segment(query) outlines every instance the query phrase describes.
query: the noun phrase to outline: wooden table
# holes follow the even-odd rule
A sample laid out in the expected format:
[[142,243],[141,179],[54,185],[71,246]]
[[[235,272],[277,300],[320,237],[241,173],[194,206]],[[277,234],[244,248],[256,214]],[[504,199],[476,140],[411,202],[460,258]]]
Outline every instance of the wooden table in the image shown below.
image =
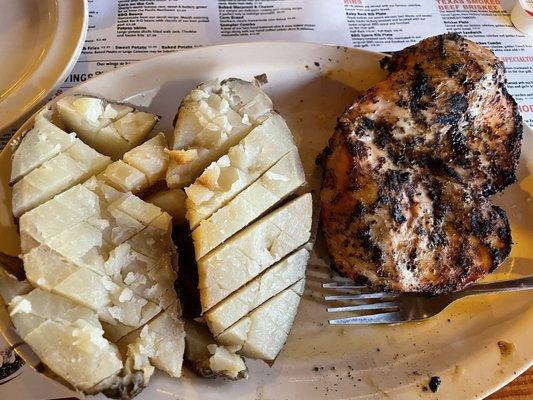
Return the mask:
[[533,368],[530,369],[510,383],[506,386],[487,398],[487,400],[533,400]]

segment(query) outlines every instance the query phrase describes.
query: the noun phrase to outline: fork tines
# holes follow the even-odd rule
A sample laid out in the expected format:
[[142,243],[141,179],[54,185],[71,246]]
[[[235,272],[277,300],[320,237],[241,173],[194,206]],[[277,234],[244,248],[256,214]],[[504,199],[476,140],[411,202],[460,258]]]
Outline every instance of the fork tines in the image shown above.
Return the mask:
[[[368,324],[391,323],[400,322],[400,317],[398,303],[394,301],[398,298],[398,294],[383,292],[361,292],[354,294],[324,295],[325,301],[373,301],[362,304],[333,307],[326,308],[328,312],[371,312],[380,311],[377,313],[330,320],[329,323],[333,325],[356,324]],[[334,282],[323,283],[322,286],[325,289],[342,290],[353,289],[361,291],[367,287],[363,285],[358,285],[351,281],[338,281]]]

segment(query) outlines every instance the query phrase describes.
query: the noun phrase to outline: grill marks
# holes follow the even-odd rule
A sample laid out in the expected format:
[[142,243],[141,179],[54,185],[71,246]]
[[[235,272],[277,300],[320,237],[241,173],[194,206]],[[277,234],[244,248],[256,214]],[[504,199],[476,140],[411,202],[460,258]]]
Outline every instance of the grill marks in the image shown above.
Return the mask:
[[505,89],[503,66],[490,51],[453,34],[429,39],[395,54],[381,63],[390,72],[387,80],[376,85],[363,95],[341,116],[336,130],[324,155],[324,177],[321,195],[323,227],[333,262],[338,269],[353,279],[366,280],[377,289],[405,291],[445,292],[462,288],[495,268],[508,254],[512,244],[509,225],[504,211],[494,205],[486,198],[513,182],[520,152],[521,120],[515,103]]
[[420,115],[422,110],[426,110],[430,107],[434,105],[434,100],[436,96],[435,90],[428,76],[419,64],[415,64],[413,76],[409,94],[409,105],[411,113],[415,120],[420,119],[421,124],[426,124],[425,118]]

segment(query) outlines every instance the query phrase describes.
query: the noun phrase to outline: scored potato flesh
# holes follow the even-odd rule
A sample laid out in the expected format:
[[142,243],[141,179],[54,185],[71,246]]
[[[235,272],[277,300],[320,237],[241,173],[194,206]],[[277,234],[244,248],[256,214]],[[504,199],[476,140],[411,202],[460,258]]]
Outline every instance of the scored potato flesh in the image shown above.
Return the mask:
[[182,188],[192,183],[207,165],[227,152],[229,148],[239,142],[248,132],[261,123],[262,119],[273,110],[271,101],[260,88],[249,82],[236,79],[229,79],[224,81],[216,80],[204,83],[191,91],[183,100],[178,111],[177,119],[171,145],[171,152],[169,168],[167,174],[167,183],[170,188]]
[[305,277],[306,268],[309,257],[309,252],[305,249],[301,249],[271,267],[262,274],[229,296],[221,302],[206,312],[204,317],[212,333],[216,336],[266,301],[288,287]]
[[136,110],[128,106],[109,103],[104,100],[96,98],[79,96],[67,96],[59,99],[56,105],[61,122],[70,130],[76,132],[83,141],[98,151],[116,160],[121,158],[125,153],[141,143],[154,127],[158,119],[155,115]]
[[217,340],[226,346],[234,346],[239,348],[239,353],[247,357],[270,361],[274,360],[286,341],[293,323],[306,281],[302,279],[264,303],[246,316],[217,336]]
[[123,367],[117,348],[103,337],[103,330],[95,314],[90,310],[62,297],[35,288],[33,291],[25,295],[15,297],[9,304],[9,312],[17,331],[25,342],[29,344],[33,350],[48,367],[75,387],[82,390],[88,389],[104,379],[118,372]]
[[194,183],[185,189],[187,196],[186,204],[187,208],[187,215],[191,229],[195,229],[201,221],[210,216],[257,179],[281,158],[295,148],[291,133],[282,117],[277,114],[273,114],[260,125],[254,129],[236,145],[230,148],[227,155],[222,156],[219,160],[210,164]]
[[13,187],[12,210],[15,217],[19,217],[24,213],[47,201],[58,194],[78,183],[103,170],[110,162],[109,158],[100,154],[75,137],[72,144],[64,151],[49,159],[20,179]]
[[[49,122],[49,113],[37,116],[33,131],[28,132],[17,149],[27,150],[34,146],[39,154],[14,152],[18,165],[13,176],[17,186],[14,195],[14,211],[19,220],[25,272],[32,286],[51,297],[87,310],[98,326],[89,331],[77,321],[65,323],[49,315],[21,314],[29,303],[23,300],[13,315],[20,333],[50,369],[75,387],[87,393],[103,392],[110,395],[126,397],[135,395],[145,386],[156,367],[174,376],[180,376],[184,342],[184,332],[179,303],[174,287],[176,251],[170,236],[172,226],[171,217],[156,206],[143,201],[130,192],[143,192],[163,177],[168,163],[165,137],[161,133],[137,147],[131,148],[145,138],[157,120],[155,116],[123,106],[115,107],[99,99],[75,97],[70,105],[63,107],[64,116],[81,125],[79,131],[87,134],[87,142],[119,137],[128,143],[127,147],[116,146],[116,153],[107,152],[116,158],[126,152],[123,159],[110,165],[110,159]],[[46,343],[54,334],[65,349],[49,348]],[[121,340],[123,345],[128,339],[126,354],[119,354],[113,344]],[[80,339],[88,343],[80,348],[65,343],[76,339],[79,330]],[[110,345],[95,349],[89,339]],[[101,364],[98,373],[92,370],[96,362]],[[109,362],[111,355],[117,363]],[[128,171],[136,171],[134,178]]]
[[168,164],[168,155],[165,151],[166,141],[164,134],[160,133],[153,138],[125,153],[122,160],[119,160],[112,163],[97,177],[119,191],[140,194],[163,178]]
[[[176,276],[171,260],[175,255],[175,249],[171,241],[171,217],[152,204],[146,203],[130,193],[123,193],[93,178],[83,184],[75,186],[21,217],[21,236],[26,237],[23,257],[25,270],[28,278],[33,285],[61,296],[85,307],[96,315],[115,334],[114,342],[137,331],[142,333],[128,348],[127,354],[122,357],[120,374],[127,374],[119,380],[113,379],[101,385],[128,385],[128,374],[141,374],[145,385],[156,366],[174,376],[180,375],[183,349],[183,327],[179,319],[180,307],[173,287]],[[50,365],[51,369],[79,388],[87,389],[88,385],[79,376],[69,377],[63,365]],[[175,333],[169,337],[160,324],[164,319],[167,327],[171,326]],[[42,359],[44,363],[63,363],[60,356]],[[36,324],[47,320],[37,316],[31,316]],[[171,321],[166,311],[173,307]],[[133,361],[143,359],[148,354],[152,354],[142,363]]]
[[13,186],[12,203],[12,210],[15,217],[19,217],[24,213],[47,201],[53,197],[76,184],[85,180],[103,170],[110,162],[109,158],[98,153],[90,148],[78,139],[75,139],[75,143],[62,153],[57,155],[36,168],[26,175]]
[[[170,240],[170,216],[153,206],[143,202],[130,194],[122,194],[109,204],[101,197],[98,206],[88,207],[94,213],[76,214],[82,222],[58,225],[45,218],[32,218],[33,215],[58,215],[72,212],[66,208],[61,208],[60,200],[54,199],[33,211],[24,216],[20,234],[31,236],[40,245],[24,255],[25,267],[33,284],[60,293],[98,311],[99,315],[108,322],[116,321],[133,326],[140,326],[171,302],[172,289],[175,275],[170,264],[170,257],[174,250]],[[109,218],[117,211],[124,212],[125,216],[137,222],[134,226],[127,220],[126,231],[132,235],[121,235],[123,242],[106,243],[103,236],[106,229],[112,226],[121,230],[120,220]],[[80,193],[103,194],[102,189],[97,193],[90,191],[90,187],[105,189],[105,184],[89,183],[77,186],[58,196],[59,199],[73,198]],[[132,311],[135,318],[127,320],[121,300],[125,295],[133,306]],[[129,288],[134,276],[142,278],[142,284]],[[99,212],[107,206],[109,216]],[[62,279],[58,282],[46,283],[49,279]],[[84,196],[91,200],[90,205],[94,203],[94,197]],[[78,237],[77,241],[72,241],[72,237]],[[146,248],[156,251],[152,254]],[[140,240],[135,240],[136,235],[140,236]]]
[[29,281],[35,286],[63,296],[95,311],[101,320],[111,323],[119,322],[129,326],[138,327],[145,323],[159,312],[161,307],[155,303],[137,295],[114,276],[102,275],[73,263],[46,246],[42,245],[23,256],[25,272]]
[[225,243],[198,261],[200,298],[203,312],[206,311],[255,277],[267,268],[308,241],[312,222],[312,201],[311,194],[305,194],[272,212],[235,235]]
[[60,119],[67,128],[77,133],[85,141],[90,145],[94,147],[94,139],[99,130],[117,120],[133,110],[133,108],[117,104],[106,104],[105,100],[91,97],[71,96],[66,96],[58,100],[56,104]]
[[[128,151],[141,143],[146,138],[157,122],[157,116],[147,113],[139,111],[135,111],[129,113],[112,123],[104,127],[96,134],[95,142],[95,148],[101,149],[102,153],[107,154],[115,160],[120,158]],[[106,141],[110,137],[116,140],[114,143]]]
[[74,144],[75,134],[68,134],[49,121],[51,110],[45,109],[35,116],[35,120],[34,127],[26,133],[13,155],[10,181],[11,185],[44,163],[70,147]]
[[47,240],[59,234],[65,229],[75,225],[100,212],[100,206],[98,198],[94,193],[82,186],[79,185],[71,189],[58,195],[54,198],[38,207],[25,214],[20,218],[19,223],[21,238],[21,246],[24,253],[29,251],[33,247],[31,243],[43,243]]
[[192,232],[192,238],[194,242],[196,260],[201,258],[234,234],[252,222],[269,209],[289,195],[305,183],[305,176],[297,150],[294,149],[278,161],[257,180],[228,203],[206,219],[200,222],[199,226]]

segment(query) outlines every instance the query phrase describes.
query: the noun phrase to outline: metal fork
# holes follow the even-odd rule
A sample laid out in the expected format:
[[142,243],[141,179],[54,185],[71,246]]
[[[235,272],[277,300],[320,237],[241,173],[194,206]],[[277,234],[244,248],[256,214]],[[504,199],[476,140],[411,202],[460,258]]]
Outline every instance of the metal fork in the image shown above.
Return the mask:
[[[521,278],[474,285],[462,290],[448,294],[432,295],[417,293],[361,292],[354,294],[324,295],[325,301],[358,301],[362,304],[349,305],[327,308],[328,312],[334,313],[341,312],[374,312],[373,314],[369,314],[329,320],[330,324],[336,325],[355,324],[393,324],[414,321],[419,321],[434,316],[442,311],[455,300],[468,296],[490,293],[516,291],[533,289],[533,275]],[[362,290],[367,288],[350,281],[338,281],[321,284],[324,289],[343,290]]]

